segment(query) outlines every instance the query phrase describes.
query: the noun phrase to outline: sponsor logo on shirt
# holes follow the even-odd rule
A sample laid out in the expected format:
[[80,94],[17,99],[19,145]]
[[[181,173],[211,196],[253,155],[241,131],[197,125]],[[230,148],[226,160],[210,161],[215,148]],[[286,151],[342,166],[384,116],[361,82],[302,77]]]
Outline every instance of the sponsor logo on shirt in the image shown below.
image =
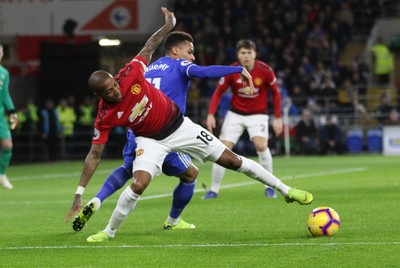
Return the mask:
[[144,152],[144,150],[142,149],[138,149],[136,154],[137,156],[141,156]]
[[98,129],[94,128],[93,135],[93,140],[98,140],[100,137],[100,131]]
[[140,93],[141,91],[141,86],[137,83],[135,83],[131,88],[131,93],[135,95]]

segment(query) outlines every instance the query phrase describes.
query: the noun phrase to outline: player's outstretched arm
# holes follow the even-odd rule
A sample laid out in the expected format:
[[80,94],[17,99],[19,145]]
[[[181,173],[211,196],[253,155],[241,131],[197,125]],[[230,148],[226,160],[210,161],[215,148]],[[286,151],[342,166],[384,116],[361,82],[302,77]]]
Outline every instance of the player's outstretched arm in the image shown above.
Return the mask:
[[165,23],[163,27],[162,27],[150,37],[138,55],[139,56],[143,57],[147,62],[150,62],[152,55],[154,52],[162,42],[167,34],[173,29],[176,23],[176,19],[174,15],[174,13],[170,12],[167,8],[163,7],[161,9],[165,16]]
[[95,171],[96,170],[101,159],[101,156],[104,149],[105,144],[92,144],[91,148],[85,160],[84,167],[81,176],[77,192],[76,193],[70,210],[64,222],[68,222],[74,214],[79,213],[82,206],[82,195],[85,188],[88,184]]

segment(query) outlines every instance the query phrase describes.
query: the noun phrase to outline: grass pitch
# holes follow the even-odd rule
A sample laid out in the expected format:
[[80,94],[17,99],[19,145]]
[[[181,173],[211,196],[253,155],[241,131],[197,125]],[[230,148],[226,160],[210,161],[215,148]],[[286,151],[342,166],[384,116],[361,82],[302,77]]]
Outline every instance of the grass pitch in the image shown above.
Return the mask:
[[[219,197],[214,200],[200,200],[205,191],[202,187],[203,183],[210,185],[211,164],[198,165],[200,172],[195,194],[182,216],[186,221],[196,224],[195,230],[163,230],[162,226],[169,212],[172,192],[178,180],[164,175],[154,178],[135,210],[122,225],[113,240],[98,244],[87,243],[86,238],[105,227],[114,208],[121,190],[104,202],[101,210],[96,213],[81,232],[75,234],[70,223],[64,224],[64,219],[70,208],[84,161],[13,166],[9,170],[9,176],[14,186],[13,190],[0,189],[0,267],[253,267],[400,267],[400,217],[399,208],[400,158],[371,155],[358,156],[345,156],[274,158],[274,173],[290,186],[310,191],[314,196],[314,202],[310,205],[286,204],[281,196],[273,200],[265,198],[263,185],[238,173],[227,171]],[[317,206],[330,206],[340,214],[342,227],[335,236],[314,238],[308,232],[306,225],[308,213]],[[116,160],[103,160],[84,194],[84,202],[88,201],[97,191],[110,171],[122,163]]]

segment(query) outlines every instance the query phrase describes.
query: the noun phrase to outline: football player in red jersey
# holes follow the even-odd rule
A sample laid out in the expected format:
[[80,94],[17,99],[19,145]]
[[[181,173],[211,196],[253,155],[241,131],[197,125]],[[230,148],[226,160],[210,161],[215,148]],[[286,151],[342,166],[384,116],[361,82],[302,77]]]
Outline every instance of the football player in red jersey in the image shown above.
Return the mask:
[[[133,182],[121,193],[116,207],[105,230],[89,237],[87,242],[102,242],[114,236],[116,231],[128,215],[135,207],[139,198],[154,177],[160,173],[164,158],[169,152],[174,151],[185,153],[201,161],[213,161],[225,167],[245,174],[254,179],[278,189],[288,202],[295,201],[303,205],[311,203],[313,198],[310,193],[300,190],[290,188],[256,162],[236,154],[227,148],[214,136],[210,132],[198,125],[193,123],[189,118],[183,117],[177,105],[145,79],[144,72],[155,50],[176,23],[174,15],[165,8],[161,8],[165,16],[165,24],[162,28],[152,35],[138,55],[114,76],[104,71],[96,71],[89,77],[89,85],[92,90],[100,99],[91,148],[86,158],[79,184],[72,206],[65,220],[67,222],[74,213],[78,213],[82,205],[82,193],[89,182],[99,163],[108,135],[112,128],[119,126],[130,127],[137,137],[137,143],[136,158],[133,165]],[[249,85],[250,91],[254,90],[251,76],[247,71],[243,73],[244,82]]]
[[[270,92],[272,97],[275,118],[273,122],[273,129],[278,136],[282,131],[281,108],[281,99],[275,75],[271,67],[265,63],[256,59],[256,46],[253,41],[243,39],[238,41],[236,46],[238,61],[232,64],[234,66],[242,66],[249,71],[253,79],[255,90],[253,95],[243,84],[240,75],[232,74],[220,79],[219,83],[211,99],[207,121],[207,129],[212,132],[216,125],[215,114],[223,94],[227,89],[231,88],[232,92],[231,107],[226,116],[222,126],[219,138],[229,149],[233,148],[245,130],[247,130],[250,138],[254,144],[259,159],[259,163],[272,174],[272,158],[271,153],[268,147],[268,134],[269,118],[267,114],[268,110],[268,92]],[[214,163],[212,170],[212,181],[210,189],[202,199],[217,198],[223,177],[225,173],[225,168]],[[272,187],[266,187],[265,192],[266,197],[273,198],[278,197]]]

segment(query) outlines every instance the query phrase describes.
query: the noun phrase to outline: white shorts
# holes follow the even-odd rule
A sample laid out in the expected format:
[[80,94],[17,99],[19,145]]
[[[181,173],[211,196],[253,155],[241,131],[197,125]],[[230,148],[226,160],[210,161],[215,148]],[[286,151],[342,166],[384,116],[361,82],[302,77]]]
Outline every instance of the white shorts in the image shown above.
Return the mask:
[[156,140],[144,137],[136,137],[137,146],[136,153],[136,158],[133,163],[133,173],[137,170],[143,170],[148,172],[153,176],[160,175],[163,162],[167,154],[171,151],[185,153],[203,162],[209,160],[215,162],[222,154],[226,148],[225,145],[206,129],[192,122],[189,118],[185,117],[183,123],[176,131],[166,138],[162,140]]
[[269,132],[268,131],[269,119],[268,115],[261,114],[249,115],[242,115],[235,113],[231,111],[228,111],[223,123],[219,139],[222,141],[228,141],[236,144],[240,137],[247,128],[249,135],[251,141],[253,137],[258,136],[268,139]]

